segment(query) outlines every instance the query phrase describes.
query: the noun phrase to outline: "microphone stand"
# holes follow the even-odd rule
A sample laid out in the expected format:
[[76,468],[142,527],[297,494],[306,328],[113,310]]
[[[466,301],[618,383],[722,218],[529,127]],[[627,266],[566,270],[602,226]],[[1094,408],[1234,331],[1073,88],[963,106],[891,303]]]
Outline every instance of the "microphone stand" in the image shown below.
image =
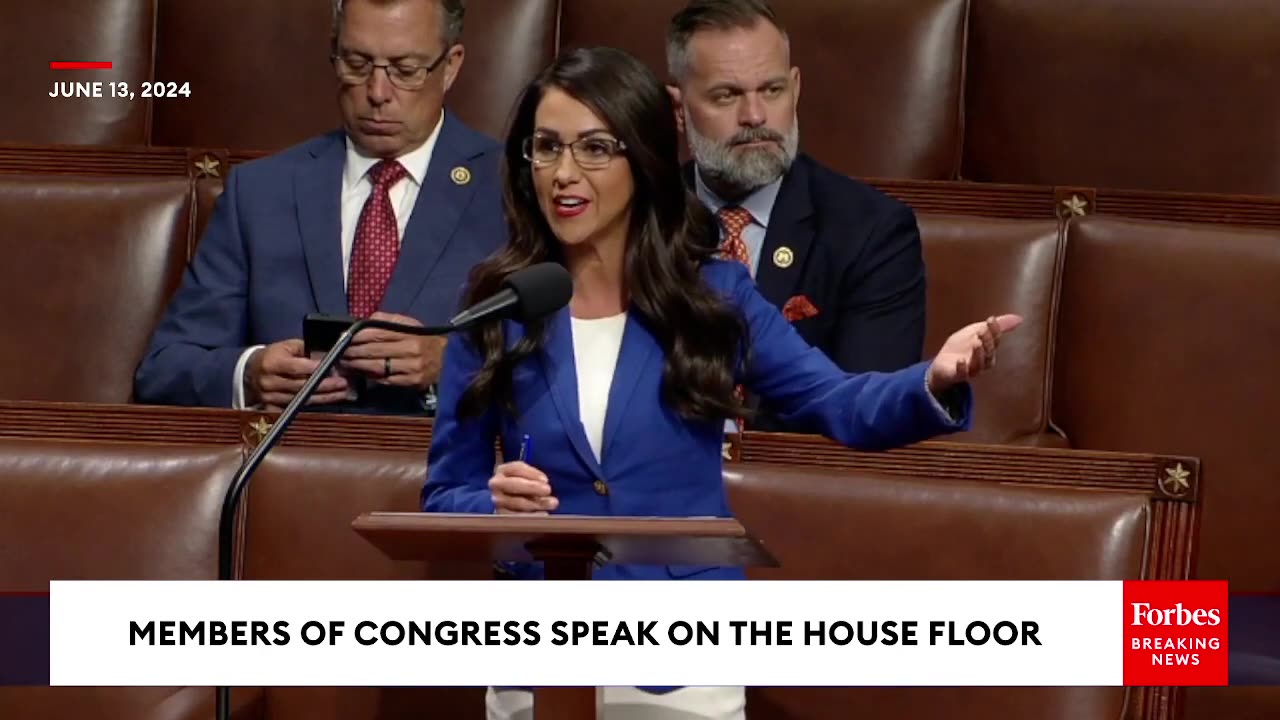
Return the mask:
[[[221,511],[219,530],[219,580],[232,580],[234,573],[233,543],[237,508],[251,476],[271,449],[277,444],[287,428],[360,331],[367,328],[388,330],[418,336],[430,336],[445,335],[461,328],[466,322],[455,325],[424,327],[366,318],[354,322],[339,338],[301,389],[284,409],[266,434],[242,464],[227,489]],[[216,691],[216,720],[230,720],[230,688],[219,686]]]

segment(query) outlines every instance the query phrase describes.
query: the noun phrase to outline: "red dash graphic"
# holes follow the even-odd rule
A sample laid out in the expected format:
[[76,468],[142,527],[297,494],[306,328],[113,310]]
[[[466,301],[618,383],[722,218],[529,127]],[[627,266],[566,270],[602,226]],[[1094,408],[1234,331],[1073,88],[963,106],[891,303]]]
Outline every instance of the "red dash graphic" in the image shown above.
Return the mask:
[[112,68],[112,62],[92,62],[70,61],[50,61],[50,70],[108,70]]

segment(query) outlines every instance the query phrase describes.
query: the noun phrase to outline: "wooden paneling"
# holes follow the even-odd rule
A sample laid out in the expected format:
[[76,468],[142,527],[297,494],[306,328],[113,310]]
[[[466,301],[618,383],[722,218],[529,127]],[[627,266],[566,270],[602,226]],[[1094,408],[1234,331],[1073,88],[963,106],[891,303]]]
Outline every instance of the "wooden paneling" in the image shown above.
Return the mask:
[[[908,204],[918,212],[1018,219],[1067,218],[1094,213],[1155,220],[1280,228],[1280,197],[1199,194],[947,181],[867,179],[867,183]],[[76,175],[185,175],[194,179],[221,181],[233,166],[266,156],[266,152],[209,148],[44,146],[0,143],[0,174],[49,173]]]

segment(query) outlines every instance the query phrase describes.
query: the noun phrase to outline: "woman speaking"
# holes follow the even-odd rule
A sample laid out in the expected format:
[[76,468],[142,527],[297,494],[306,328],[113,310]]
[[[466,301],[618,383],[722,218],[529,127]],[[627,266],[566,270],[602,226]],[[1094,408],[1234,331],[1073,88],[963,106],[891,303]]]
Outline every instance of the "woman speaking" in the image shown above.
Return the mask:
[[[490,323],[451,341],[446,349],[422,508],[426,511],[485,513],[560,513],[603,516],[731,516],[722,479],[722,445],[725,421],[741,416],[739,385],[760,396],[790,424],[809,427],[853,449],[888,449],[968,428],[972,399],[966,380],[992,366],[1001,335],[1019,324],[1015,315],[968,325],[951,336],[933,359],[893,373],[845,374],[819,350],[807,346],[779,311],[758,293],[744,265],[716,258],[718,231],[713,217],[686,188],[681,170],[673,104],[664,87],[642,63],[617,49],[584,49],[562,55],[529,85],[518,104],[505,149],[505,206],[511,235],[506,247],[471,271],[466,305],[491,296],[514,271],[548,260],[562,264],[574,280],[569,305],[540,324]],[[673,693],[637,693],[657,713],[643,717],[742,718],[742,689],[686,688]],[[607,565],[596,572],[599,579],[741,579],[741,569]],[[490,691],[490,718],[512,717],[518,700]],[[520,577],[537,577],[538,567],[515,568]],[[499,438],[504,462],[495,467],[494,440]]]

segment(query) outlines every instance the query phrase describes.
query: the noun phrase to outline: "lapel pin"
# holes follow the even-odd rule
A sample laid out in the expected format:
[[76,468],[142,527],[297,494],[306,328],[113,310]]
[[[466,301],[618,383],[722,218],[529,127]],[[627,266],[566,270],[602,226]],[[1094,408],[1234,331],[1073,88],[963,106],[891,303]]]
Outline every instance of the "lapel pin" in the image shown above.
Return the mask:
[[783,269],[790,267],[794,261],[794,253],[789,247],[783,246],[777,249],[773,255],[773,261],[776,266]]
[[460,166],[454,168],[451,172],[451,179],[455,184],[460,186],[468,184],[471,179],[471,172],[465,167]]

